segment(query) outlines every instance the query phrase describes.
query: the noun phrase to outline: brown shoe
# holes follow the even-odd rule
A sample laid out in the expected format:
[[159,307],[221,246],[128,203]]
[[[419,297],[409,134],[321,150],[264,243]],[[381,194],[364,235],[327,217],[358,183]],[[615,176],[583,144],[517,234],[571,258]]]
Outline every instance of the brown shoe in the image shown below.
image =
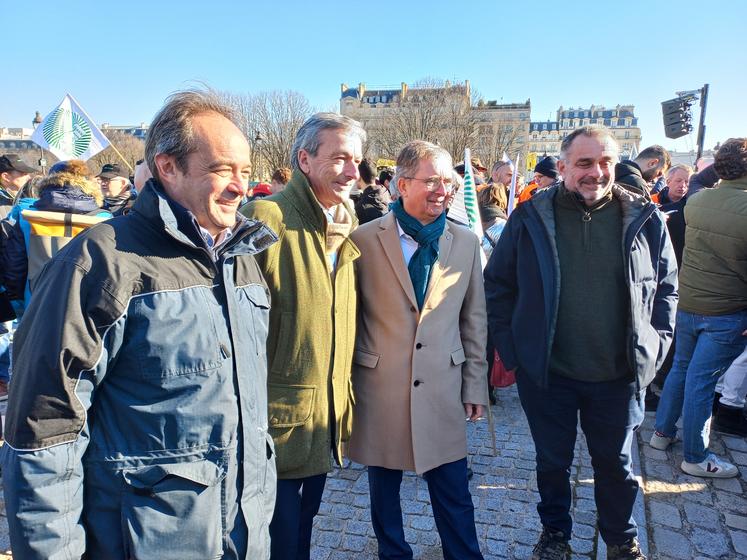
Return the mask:
[[612,545],[607,547],[607,560],[647,560],[647,557],[642,553],[637,539],[632,539],[632,540],[621,545]]

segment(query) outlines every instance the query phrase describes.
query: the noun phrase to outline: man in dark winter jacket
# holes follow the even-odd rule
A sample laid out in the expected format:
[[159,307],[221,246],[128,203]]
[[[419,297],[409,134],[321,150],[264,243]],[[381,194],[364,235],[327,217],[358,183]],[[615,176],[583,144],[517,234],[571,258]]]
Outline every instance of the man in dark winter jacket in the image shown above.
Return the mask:
[[541,500],[537,508],[544,529],[532,557],[539,560],[570,558],[569,540],[572,532],[570,470],[573,459],[579,413],[594,468],[599,529],[608,547],[608,559],[642,559],[632,509],[639,486],[631,471],[631,446],[635,429],[644,418],[643,393],[668,349],[673,332],[677,282],[675,259],[663,218],[654,205],[614,184],[618,147],[608,129],[585,126],[568,135],[562,144],[558,168],[565,180],[536,194],[512,213],[484,272],[489,328],[499,354],[507,369],[515,370],[519,394],[534,439],[537,456],[537,483]]
[[667,150],[658,145],[653,145],[642,150],[634,160],[625,160],[616,164],[614,172],[616,182],[628,190],[649,200],[651,199],[650,195],[651,187],[658,178],[667,172],[671,164],[670,156]]
[[113,216],[119,216],[128,213],[132,207],[137,196],[133,189],[126,172],[117,164],[105,164],[97,177],[104,197],[104,208],[113,214]]
[[13,556],[26,559],[70,558],[113,559],[138,558],[267,559],[269,555],[269,524],[275,497],[274,447],[267,431],[266,344],[269,304],[266,286],[254,257],[278,238],[266,226],[236,214],[251,172],[251,151],[230,110],[208,92],[190,91],[174,94],[153,120],[146,144],[147,161],[153,174],[130,213],[95,226],[74,238],[44,269],[14,341],[14,370],[7,416],[6,442],[0,453]]
[[378,218],[389,212],[389,206],[391,198],[386,187],[382,185],[376,184],[375,175],[376,170],[374,164],[368,159],[364,159],[359,166],[360,180],[366,185],[362,192],[361,196],[355,204],[355,209],[360,225],[361,225]]
[[15,154],[6,154],[0,157],[0,219],[6,218],[12,207],[16,196],[29,179],[32,173],[36,173],[37,170],[23,162],[19,156]]

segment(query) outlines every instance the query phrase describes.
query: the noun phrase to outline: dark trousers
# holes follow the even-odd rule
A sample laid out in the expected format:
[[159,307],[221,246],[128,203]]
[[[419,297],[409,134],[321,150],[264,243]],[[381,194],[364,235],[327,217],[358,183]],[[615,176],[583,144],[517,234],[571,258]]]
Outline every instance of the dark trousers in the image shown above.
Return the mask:
[[[467,458],[442,465],[423,474],[428,486],[435,522],[441,538],[444,558],[458,560],[482,559],[478,544],[474,519],[474,507],[468,486],[467,471]],[[380,560],[412,560],[413,551],[405,540],[400,495],[400,486],[404,472],[380,467],[368,466],[368,473],[372,523],[378,542]]]
[[271,560],[310,560],[310,546],[313,520],[319,509],[326,480],[326,474],[322,474],[299,479],[278,479],[276,502],[273,516],[270,526],[271,548]]
[[608,545],[622,544],[637,536],[637,527],[632,517],[632,511],[639,486],[631,471],[631,446],[635,431],[644,418],[643,394],[637,394],[635,381],[626,380],[596,383],[576,381],[551,374],[548,389],[542,390],[520,371],[517,378],[519,396],[528,421],[536,449],[537,483],[541,500],[537,508],[542,524],[570,538],[572,527],[570,512],[572,498],[569,480],[579,419],[586,438],[594,472],[594,490],[600,534]]

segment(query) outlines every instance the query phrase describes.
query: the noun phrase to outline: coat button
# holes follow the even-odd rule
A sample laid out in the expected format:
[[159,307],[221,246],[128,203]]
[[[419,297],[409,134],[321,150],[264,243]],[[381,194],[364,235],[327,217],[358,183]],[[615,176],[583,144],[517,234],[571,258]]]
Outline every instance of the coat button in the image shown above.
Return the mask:
[[421,384],[421,381],[419,380],[415,380],[414,382],[414,386],[417,387]]
[[420,349],[422,348],[422,344],[421,343],[417,343],[416,345],[416,349]]
[[416,312],[416,308],[413,306],[411,306],[410,309],[411,312]]

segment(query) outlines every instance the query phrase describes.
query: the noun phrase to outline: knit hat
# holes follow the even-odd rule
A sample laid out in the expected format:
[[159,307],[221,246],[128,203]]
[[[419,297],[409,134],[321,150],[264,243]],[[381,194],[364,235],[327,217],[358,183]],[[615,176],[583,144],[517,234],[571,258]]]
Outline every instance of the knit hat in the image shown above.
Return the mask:
[[541,160],[534,168],[534,172],[553,179],[557,179],[559,176],[559,172],[557,166],[557,159],[552,156],[548,156]]

